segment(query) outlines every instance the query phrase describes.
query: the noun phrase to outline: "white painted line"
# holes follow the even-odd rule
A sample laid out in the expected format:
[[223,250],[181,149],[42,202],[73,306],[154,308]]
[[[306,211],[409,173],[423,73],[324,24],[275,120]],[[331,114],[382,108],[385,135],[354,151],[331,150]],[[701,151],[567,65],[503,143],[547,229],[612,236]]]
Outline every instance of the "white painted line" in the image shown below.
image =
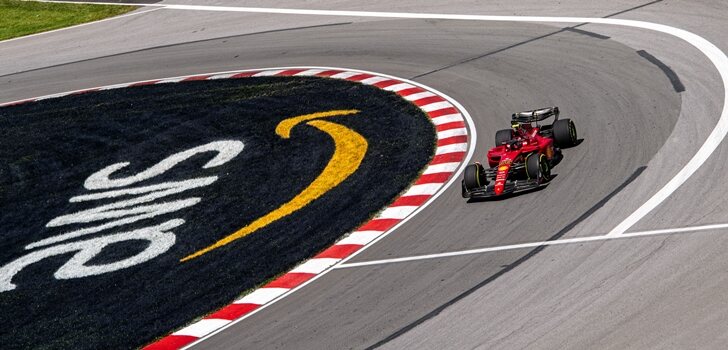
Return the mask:
[[466,128],[460,128],[456,129],[452,129],[443,131],[437,133],[437,138],[440,140],[456,136],[465,136],[468,134]]
[[291,290],[287,288],[259,288],[251,293],[239,299],[234,302],[236,304],[253,304],[262,305],[267,303],[273,300]]
[[528,16],[503,16],[479,15],[423,13],[356,11],[319,10],[249,7],[160,4],[126,4],[137,6],[164,7],[168,9],[198,11],[236,12],[253,13],[280,14],[377,18],[423,19],[517,22],[570,23],[587,23],[604,24],[646,29],[671,35],[687,42],[703,53],[717,69],[723,82],[724,97],[721,115],[715,127],[698,151],[683,168],[647,201],[609,232],[608,235],[617,235],[622,234],[658,206],[693,175],[705,162],[716,149],[728,133],[728,64],[728,57],[717,47],[705,39],[695,34],[685,30],[661,24],[642,21],[610,18]]
[[404,219],[418,208],[418,206],[398,206],[394,207],[390,207],[381,212],[377,217],[379,219]]
[[424,98],[429,97],[436,96],[434,93],[427,91],[423,92],[422,92],[409,95],[404,97],[406,100],[411,101],[415,101]]
[[384,232],[382,231],[355,231],[343,239],[337,242],[336,245],[365,245],[369,243],[375,239]]
[[437,102],[428,104],[420,107],[420,108],[426,112],[430,112],[453,107],[449,102],[444,101],[442,102]]
[[220,319],[202,319],[174,333],[172,333],[173,335],[186,336],[191,336],[199,338],[211,333],[211,332],[224,326],[232,321]]
[[689,227],[664,229],[625,233],[624,236],[641,235],[657,235],[662,234],[681,233],[701,231],[707,230],[726,229],[728,228],[728,223],[723,224],[715,224]]
[[307,70],[294,74],[294,76],[312,76],[323,72],[326,70],[320,69],[307,69]]
[[317,274],[322,272],[336,263],[342,259],[328,258],[314,258],[307,261],[290,271],[290,273],[304,273]]
[[423,175],[429,174],[440,173],[450,173],[455,171],[460,164],[460,163],[456,162],[452,162],[450,163],[444,163],[432,165],[428,166],[423,173]]
[[604,241],[642,237],[660,235],[677,234],[691,232],[721,229],[728,229],[728,224],[718,224],[716,225],[711,225],[681,228],[656,230],[627,233],[620,235],[604,235],[576,238],[508,245],[475,249],[442,253],[370,261],[354,263],[343,263],[334,267],[334,269],[379,265],[405,262],[418,261],[477,254],[538,247]]
[[460,152],[466,152],[468,148],[468,144],[466,143],[456,143],[458,144],[454,144],[437,147],[435,154],[437,155]]
[[383,88],[383,90],[397,92],[411,88],[414,88],[415,86],[411,84],[407,83],[401,83],[393,85]]
[[[0,41],[0,44],[2,44],[19,40],[26,39],[43,35],[74,29],[86,26],[100,23],[115,20],[147,13],[163,9],[165,9],[162,7],[136,12],[133,12],[118,16],[112,17],[90,22],[80,24],[48,31],[41,32],[4,40]],[[129,6],[140,6],[136,4],[133,4]]]
[[360,83],[367,85],[371,85],[376,84],[380,82],[390,80],[389,78],[379,76],[375,76],[375,77],[368,78],[360,81]]
[[432,123],[435,125],[440,125],[453,122],[458,122],[465,121],[460,113],[455,113],[457,114],[452,114],[440,116],[439,117],[431,118]]

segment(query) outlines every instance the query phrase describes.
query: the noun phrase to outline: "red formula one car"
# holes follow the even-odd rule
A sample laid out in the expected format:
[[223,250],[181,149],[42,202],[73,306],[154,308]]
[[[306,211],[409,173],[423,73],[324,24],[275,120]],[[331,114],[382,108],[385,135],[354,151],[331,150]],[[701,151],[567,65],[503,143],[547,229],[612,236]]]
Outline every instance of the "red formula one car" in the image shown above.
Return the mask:
[[[489,168],[485,168],[478,162],[468,165],[465,170],[462,182],[462,194],[464,198],[486,198],[535,189],[548,184],[551,179],[551,168],[560,162],[563,157],[561,149],[575,146],[577,142],[577,135],[574,123],[569,119],[559,119],[559,107],[551,107],[512,114],[511,129],[500,130],[496,132],[495,141],[496,146],[488,151],[487,156]],[[554,123],[547,125],[539,125],[539,122],[554,116]]]

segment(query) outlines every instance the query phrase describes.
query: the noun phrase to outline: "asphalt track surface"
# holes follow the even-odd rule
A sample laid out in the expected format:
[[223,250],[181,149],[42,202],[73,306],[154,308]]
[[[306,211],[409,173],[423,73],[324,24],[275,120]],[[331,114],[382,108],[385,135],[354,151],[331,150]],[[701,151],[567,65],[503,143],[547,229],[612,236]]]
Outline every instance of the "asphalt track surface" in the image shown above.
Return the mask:
[[[554,170],[558,175],[547,189],[502,201],[464,203],[456,185],[406,224],[350,261],[358,262],[561,238],[606,234],[667,182],[693,155],[715,125],[722,107],[723,90],[718,74],[703,55],[689,45],[664,34],[603,25],[586,25],[566,30],[554,24],[425,20],[387,20],[286,15],[199,13],[157,10],[123,19],[0,44],[0,102],[81,88],[160,77],[247,68],[306,65],[358,68],[409,78],[440,90],[461,102],[474,118],[478,135],[476,159],[483,159],[496,130],[507,127],[509,114],[518,110],[554,105],[576,121],[583,144],[565,151],[565,160]],[[193,347],[202,349],[283,348],[562,348],[722,348],[728,339],[727,260],[728,239],[717,231],[559,246],[334,270],[297,292]],[[399,2],[395,9],[386,2],[282,2],[275,7],[521,15],[584,16],[635,19],[665,24],[692,31],[728,52],[728,39],[723,36],[727,8],[719,1],[605,2],[599,1],[500,1],[489,4]],[[723,176],[728,168],[728,148],[723,143],[710,158],[681,188],[629,231],[680,227],[728,222]]]

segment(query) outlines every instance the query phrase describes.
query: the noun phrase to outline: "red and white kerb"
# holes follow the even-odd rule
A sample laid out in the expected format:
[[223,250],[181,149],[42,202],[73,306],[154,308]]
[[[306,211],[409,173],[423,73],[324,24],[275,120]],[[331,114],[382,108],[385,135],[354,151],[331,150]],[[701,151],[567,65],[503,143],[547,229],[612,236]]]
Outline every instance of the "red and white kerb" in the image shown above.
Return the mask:
[[161,79],[114,85],[45,96],[37,98],[0,104],[0,107],[95,91],[146,85],[171,83],[200,80],[230,79],[266,76],[312,76],[346,80],[374,86],[397,94],[416,105],[429,116],[437,131],[437,147],[434,157],[418,180],[398,199],[374,218],[327,249],[278,278],[260,288],[196,322],[146,346],[146,350],[179,349],[250,313],[254,310],[279,298],[298,286],[327,270],[389,231],[401,221],[417,210],[447,182],[464,160],[468,151],[468,129],[462,112],[445,98],[427,88],[376,74],[336,69],[287,68],[262,70],[242,71]]

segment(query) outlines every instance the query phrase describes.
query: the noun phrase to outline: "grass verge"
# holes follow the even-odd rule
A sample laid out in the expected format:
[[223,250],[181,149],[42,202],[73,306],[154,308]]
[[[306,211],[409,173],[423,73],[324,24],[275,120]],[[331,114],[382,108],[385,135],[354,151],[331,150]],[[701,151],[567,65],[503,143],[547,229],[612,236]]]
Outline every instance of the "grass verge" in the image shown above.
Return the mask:
[[0,41],[41,32],[62,28],[98,20],[130,12],[136,8],[132,6],[117,6],[82,4],[43,3],[42,2],[13,0],[0,0]]

